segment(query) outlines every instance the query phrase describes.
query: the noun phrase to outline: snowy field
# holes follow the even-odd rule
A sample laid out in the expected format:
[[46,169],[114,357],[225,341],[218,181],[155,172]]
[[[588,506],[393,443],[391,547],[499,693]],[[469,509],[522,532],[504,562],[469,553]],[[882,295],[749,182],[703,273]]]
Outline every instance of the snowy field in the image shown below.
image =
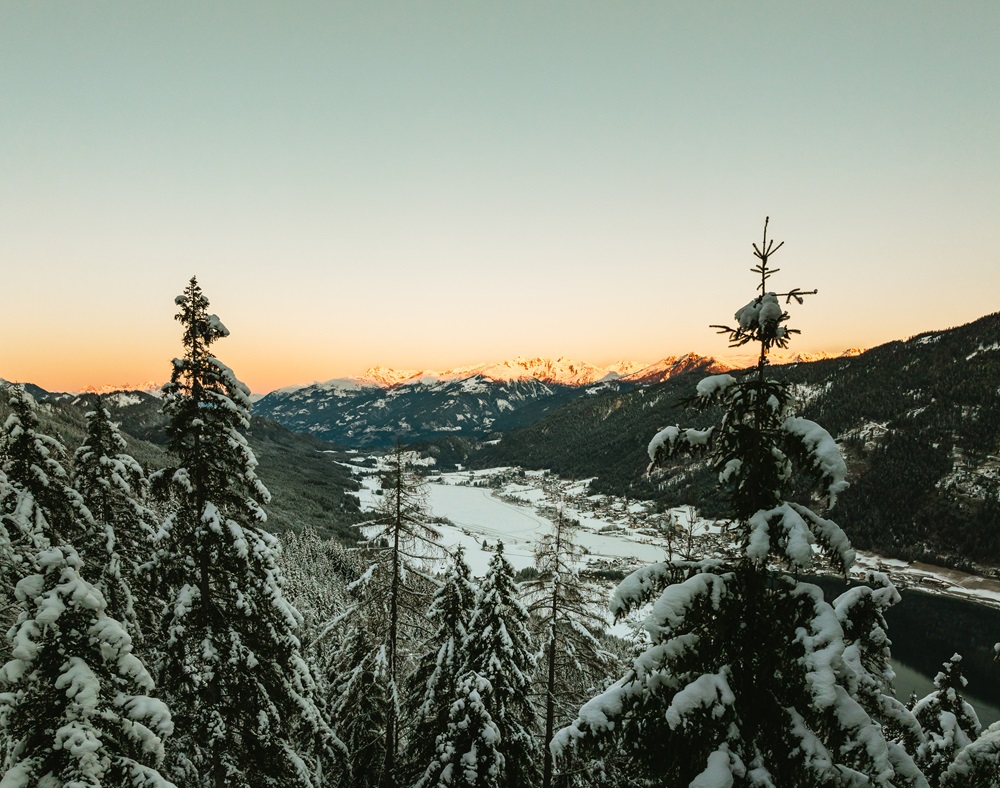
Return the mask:
[[[426,485],[428,509],[433,518],[447,518],[449,525],[436,524],[442,534],[442,543],[447,547],[463,545],[472,573],[478,576],[485,574],[491,553],[483,550],[484,543],[490,549],[498,540],[504,543],[506,557],[517,570],[534,565],[533,550],[539,538],[553,529],[552,518],[561,504],[564,517],[580,521],[579,542],[584,549],[586,563],[627,570],[666,558],[666,542],[661,538],[640,532],[629,524],[648,509],[647,504],[633,504],[627,509],[611,504],[601,516],[594,511],[608,500],[604,496],[584,497],[586,483],[561,481],[530,472],[523,478],[492,488],[470,485],[486,483],[495,478],[516,475],[513,469],[501,468],[484,471],[441,474]],[[378,481],[370,468],[347,466],[363,473],[361,497],[362,509],[371,510],[379,504]],[[704,521],[695,524],[702,532],[717,531],[711,523]]]

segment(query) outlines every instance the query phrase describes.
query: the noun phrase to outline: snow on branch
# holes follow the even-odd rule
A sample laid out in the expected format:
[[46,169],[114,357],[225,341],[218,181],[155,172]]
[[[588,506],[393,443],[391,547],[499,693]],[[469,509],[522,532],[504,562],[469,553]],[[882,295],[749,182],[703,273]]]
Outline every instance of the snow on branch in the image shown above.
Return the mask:
[[709,399],[721,396],[733,385],[737,383],[737,379],[733,376],[729,374],[720,374],[707,377],[703,379],[698,383],[696,388],[697,396],[703,399]]
[[813,467],[827,483],[827,491],[831,508],[835,503],[838,495],[849,487],[846,479],[847,467],[839,447],[829,433],[824,428],[812,421],[799,417],[789,417],[782,424],[782,430],[800,441],[811,459]]
[[845,533],[836,523],[818,516],[807,507],[791,502],[784,502],[775,508],[757,512],[748,519],[749,533],[746,554],[751,561],[760,564],[765,564],[769,555],[776,555],[797,570],[808,570],[814,565],[816,548],[820,549],[847,571],[854,562],[855,554]]
[[692,681],[674,695],[665,713],[667,724],[673,730],[683,725],[688,714],[699,708],[710,709],[713,717],[721,717],[724,712],[723,707],[732,706],[736,699],[728,681],[730,670],[727,666],[717,673],[705,673]]
[[650,615],[644,623],[644,627],[655,638],[676,632],[683,624],[688,613],[701,599],[706,599],[714,610],[719,610],[722,598],[726,595],[728,575],[718,575],[705,572],[694,575],[681,583],[670,585],[664,590],[653,605]]
[[673,455],[676,450],[681,447],[694,448],[703,448],[708,446],[715,428],[711,427],[706,430],[698,430],[689,428],[683,429],[676,426],[669,426],[655,434],[648,446],[647,451],[651,464],[655,463],[663,457]]
[[679,582],[682,577],[688,577],[695,573],[716,570],[723,566],[723,562],[710,560],[694,561],[675,560],[657,563],[638,569],[626,577],[613,592],[609,610],[616,619],[621,617],[651,600],[653,596],[660,593],[667,586]]
[[730,750],[728,744],[722,743],[719,748],[711,753],[708,758],[706,768],[689,783],[689,788],[732,788],[735,784],[734,778],[745,778],[747,774],[747,769],[738,755]]

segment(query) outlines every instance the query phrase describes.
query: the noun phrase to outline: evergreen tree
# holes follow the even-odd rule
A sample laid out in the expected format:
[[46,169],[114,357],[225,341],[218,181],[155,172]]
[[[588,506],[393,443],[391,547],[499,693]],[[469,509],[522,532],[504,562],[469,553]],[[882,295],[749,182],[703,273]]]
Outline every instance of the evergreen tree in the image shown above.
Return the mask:
[[510,784],[504,776],[508,766],[513,767],[502,753],[502,734],[490,715],[489,708],[496,708],[496,702],[490,682],[471,670],[461,677],[456,688],[456,698],[449,710],[448,725],[436,739],[435,756],[414,788],[449,788],[453,786],[467,786],[477,788],[499,788]]
[[184,358],[174,359],[171,380],[164,388],[169,444],[178,464],[155,475],[154,484],[173,506],[158,532],[155,570],[164,604],[161,625],[165,651],[159,668],[160,682],[175,714],[177,755],[173,765],[178,781],[189,787],[321,786],[324,768],[338,759],[338,744],[315,703],[315,684],[311,670],[302,657],[298,635],[302,617],[284,598],[282,577],[277,565],[277,539],[263,529],[268,492],[255,473],[256,460],[242,432],[249,428],[249,392],[229,368],[211,354],[211,346],[229,333],[218,317],[208,312],[209,302],[194,277],[179,297],[177,319],[184,327]]
[[350,770],[340,774],[333,783],[338,788],[365,788],[381,784],[385,760],[385,738],[390,706],[394,701],[385,691],[389,680],[387,651],[384,643],[379,641],[365,622],[356,618],[350,621],[332,665],[329,680],[331,699],[331,717],[338,736],[344,744],[350,760]]
[[980,736],[960,750],[941,778],[940,785],[944,788],[965,788],[970,785],[979,788],[1000,788],[1000,720],[983,730]]
[[578,526],[566,518],[560,509],[555,520],[553,531],[540,539],[535,549],[535,564],[539,576],[523,585],[532,621],[542,629],[543,692],[544,744],[542,786],[548,788],[553,784],[554,764],[549,744],[554,734],[557,711],[566,723],[582,700],[581,693],[597,684],[605,675],[613,656],[601,645],[600,638],[605,629],[606,593],[583,580],[578,571],[584,554],[577,541]]
[[884,572],[869,572],[866,579],[868,584],[854,586],[837,597],[833,606],[844,633],[845,648],[843,655],[850,690],[871,718],[880,725],[889,749],[889,756],[896,773],[895,785],[927,786],[927,780],[916,764],[912,754],[917,752],[925,737],[920,724],[911,710],[913,704],[907,705],[896,699],[893,687],[895,674],[891,664],[891,652],[884,612],[901,600],[898,592]]
[[[536,718],[530,695],[535,664],[534,643],[528,625],[528,612],[519,599],[513,571],[503,554],[503,543],[498,541],[488,571],[481,584],[468,628],[468,636],[465,647],[467,659],[462,678],[468,691],[475,689],[500,737],[495,747],[503,757],[504,769],[499,785],[509,788],[538,784],[537,763],[539,754],[535,736]],[[481,679],[488,683],[488,690],[482,685]],[[468,680],[467,673],[474,674],[475,678]]]
[[388,459],[387,468],[382,477],[383,498],[373,520],[361,525],[367,540],[361,554],[370,565],[363,578],[363,595],[369,622],[383,628],[373,646],[385,658],[385,730],[383,742],[383,763],[377,784],[383,788],[393,788],[400,784],[399,752],[402,738],[401,714],[402,676],[406,674],[403,663],[407,656],[401,647],[405,639],[403,630],[412,630],[417,623],[415,612],[423,606],[430,583],[421,572],[421,566],[426,560],[437,557],[439,534],[429,523],[425,490],[421,480],[407,465],[407,454],[398,444]]
[[144,504],[149,489],[145,473],[137,461],[125,452],[126,444],[100,398],[96,396],[93,410],[86,414],[87,436],[74,455],[72,482],[94,519],[95,530],[100,536],[93,556],[83,556],[99,573],[94,575],[94,583],[101,591],[107,603],[107,612],[126,626],[134,642],[141,641],[140,617],[149,626],[149,615],[140,615],[138,607],[152,615],[153,608],[148,596],[147,584],[140,575],[140,566],[150,560],[156,515]]
[[20,386],[13,385],[6,388],[11,411],[0,433],[0,468],[19,491],[15,532],[10,534],[15,546],[26,554],[51,545],[70,544],[85,556],[96,551],[102,535],[98,533],[91,514],[79,493],[70,486],[65,464],[67,453],[62,443],[41,431],[34,398]]
[[[9,737],[4,786],[36,784],[56,787],[99,784],[170,785],[156,769],[163,756],[161,737],[172,730],[167,706],[147,696],[153,685],[144,664],[133,652],[131,638],[121,623],[108,614],[103,593],[86,579],[88,571],[100,576],[104,569],[101,534],[80,494],[69,486],[69,477],[60,461],[67,455],[61,443],[40,431],[33,399],[18,386],[9,390],[12,411],[0,434],[0,459],[5,483],[0,484],[3,509],[2,545],[6,580],[10,579],[18,618],[6,634],[11,657],[0,671],[0,681],[7,689],[0,697],[0,727]],[[75,546],[86,551],[91,563],[85,566]]]
[[940,784],[943,776],[960,752],[971,744],[980,735],[981,727],[976,711],[965,700],[962,694],[967,682],[961,670],[961,656],[956,654],[946,661],[934,681],[935,690],[915,704],[913,713],[924,731],[925,739],[916,751],[916,760],[927,777],[934,785]]
[[24,573],[24,556],[16,551],[10,533],[19,534],[19,529],[14,521],[18,499],[15,488],[9,482],[5,473],[0,469],[0,586],[3,590],[0,594],[0,627],[6,631],[14,616],[18,606],[13,596],[14,585]]
[[2,784],[6,788],[34,785],[56,788],[126,785],[148,788],[174,788],[157,770],[164,756],[162,738],[173,730],[169,711],[163,703],[148,696],[154,685],[141,660],[132,653],[131,638],[121,624],[106,614],[106,603],[100,591],[81,576],[82,561],[70,546],[41,549],[34,560],[40,572],[24,577],[14,590],[24,609],[8,634],[13,656],[0,670],[0,682],[8,689],[0,697],[0,726],[10,739]]
[[437,628],[424,645],[423,655],[417,659],[417,667],[408,679],[408,716],[413,720],[417,733],[410,740],[406,758],[412,774],[418,776],[424,773],[428,764],[437,757],[437,739],[447,731],[453,703],[458,696],[458,682],[461,669],[466,660],[464,649],[468,636],[468,624],[475,599],[475,590],[462,548],[458,547],[453,555],[443,582],[436,591],[427,613],[427,620]]
[[797,579],[823,555],[840,571],[849,569],[855,557],[844,531],[803,504],[788,500],[795,465],[821,485],[831,507],[845,486],[846,466],[832,437],[819,425],[791,414],[790,389],[767,375],[769,350],[786,346],[793,333],[780,299],[802,301],[802,290],[779,294],[769,290],[769,258],[780,246],[768,241],[765,221],[764,242],[755,248],[758,295],[736,313],[736,327],[718,326],[734,347],[754,342],[759,348],[757,367],[744,376],[716,375],[702,380],[689,404],[701,410],[720,405],[724,412],[720,425],[706,429],[665,428],[648,446],[653,467],[679,450],[707,451],[728,495],[731,518],[727,527],[735,548],[730,560],[671,560],[634,572],[616,590],[612,608],[617,617],[653,602],[644,624],[651,642],[624,677],[580,709],[576,722],[556,734],[554,752],[568,755],[572,742],[595,754],[621,748],[628,754],[630,777],[651,785],[812,786],[909,784],[913,778],[897,776],[881,726],[869,716],[856,694],[857,682],[845,660],[844,627],[818,587]]

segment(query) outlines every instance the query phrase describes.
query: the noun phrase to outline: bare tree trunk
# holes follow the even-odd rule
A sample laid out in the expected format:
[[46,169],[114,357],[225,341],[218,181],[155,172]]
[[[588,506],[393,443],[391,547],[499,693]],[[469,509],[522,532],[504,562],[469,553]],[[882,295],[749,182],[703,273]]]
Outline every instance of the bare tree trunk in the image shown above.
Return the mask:
[[387,647],[389,668],[389,702],[387,711],[385,755],[380,783],[380,788],[395,788],[396,754],[397,746],[396,691],[396,658],[398,631],[398,604],[400,577],[400,534],[403,516],[402,509],[403,471],[401,454],[397,448],[396,459],[396,482],[395,486],[396,504],[395,520],[393,530],[392,575],[390,594],[390,610],[389,635]]

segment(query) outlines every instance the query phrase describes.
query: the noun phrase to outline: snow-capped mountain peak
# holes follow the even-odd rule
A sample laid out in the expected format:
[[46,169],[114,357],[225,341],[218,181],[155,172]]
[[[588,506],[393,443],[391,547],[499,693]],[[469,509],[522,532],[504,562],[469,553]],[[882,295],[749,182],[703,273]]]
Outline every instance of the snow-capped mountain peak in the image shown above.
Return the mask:
[[355,377],[328,381],[320,386],[348,390],[352,388],[374,386],[382,388],[391,388],[403,385],[432,384],[480,377],[487,381],[502,382],[536,380],[543,383],[572,386],[583,386],[602,381],[616,379],[630,371],[639,370],[647,365],[638,362],[624,361],[605,367],[562,357],[555,359],[540,357],[518,356],[512,359],[491,363],[483,363],[444,370],[397,370],[379,365],[370,368],[363,374]]
[[668,356],[653,364],[641,368],[621,377],[624,382],[649,384],[662,381],[688,371],[699,370],[709,374],[716,374],[733,369],[733,365],[713,357],[703,356],[693,353],[688,353],[681,356]]
[[562,357],[554,360],[546,358],[518,356],[512,359],[485,367],[478,373],[484,378],[495,381],[505,381],[533,379],[546,383],[575,386],[587,385],[605,379],[611,374],[608,369]]
[[160,396],[163,384],[150,381],[139,383],[126,383],[115,385],[88,386],[78,391],[69,392],[80,395],[107,395],[118,392],[133,392],[137,391],[142,392],[156,396]]

